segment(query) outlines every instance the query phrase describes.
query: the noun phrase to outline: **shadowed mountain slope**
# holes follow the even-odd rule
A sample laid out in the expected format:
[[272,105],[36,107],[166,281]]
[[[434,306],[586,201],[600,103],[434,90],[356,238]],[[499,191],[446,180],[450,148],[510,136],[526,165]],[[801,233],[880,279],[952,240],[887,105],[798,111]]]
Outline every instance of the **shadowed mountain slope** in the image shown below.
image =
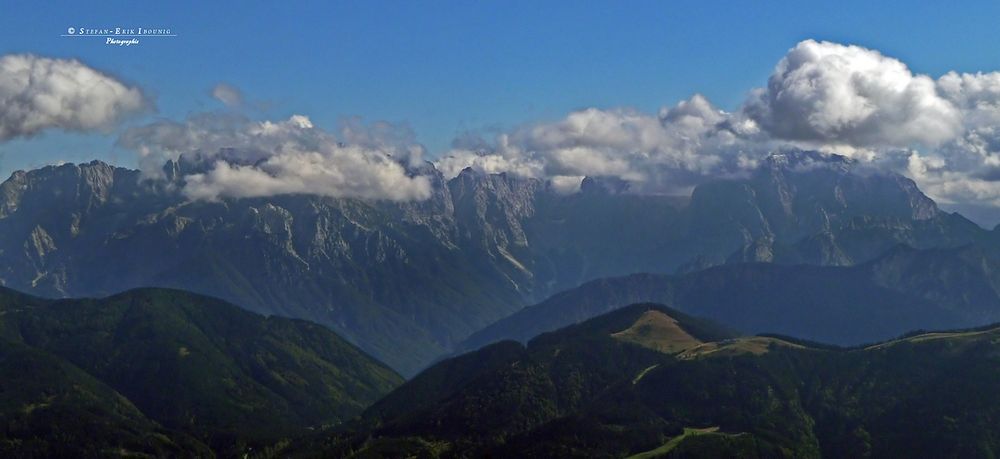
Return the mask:
[[[248,442],[268,442],[348,420],[401,382],[400,376],[320,325],[299,320],[260,316],[216,299],[174,290],[145,289],[130,291],[104,299],[42,300],[3,290],[0,294],[0,336],[9,352],[7,365],[19,358],[28,370],[43,371],[39,366],[52,366],[46,374],[24,374],[24,382],[37,385],[54,384],[53,394],[64,402],[54,407],[65,411],[84,410],[101,425],[117,422],[134,432],[153,431],[161,427],[193,436],[218,451],[234,453]],[[42,440],[56,447],[59,431],[80,428],[81,418],[46,416],[53,423],[51,436],[39,435]],[[18,403],[31,404],[39,397],[30,392],[3,392],[9,401],[3,416],[15,416]]]
[[[1000,374],[1000,330],[994,326],[952,332],[918,333],[874,346],[844,349],[775,336],[737,337],[719,332],[720,328],[657,305],[639,303],[533,339],[525,347],[509,340],[436,364],[370,408],[350,430],[297,446],[306,457],[317,452],[352,457],[466,457],[470,456],[571,457],[987,457],[1000,447],[1000,428],[992,419],[1000,413],[1000,399],[993,387]],[[676,342],[680,332],[688,343],[663,349],[657,343]],[[644,337],[639,342],[621,337],[645,328]]]
[[917,250],[898,245],[876,260],[849,267],[827,267],[754,263],[725,265],[681,276],[642,274],[593,281],[522,310],[474,334],[457,348],[468,350],[505,338],[524,342],[539,334],[581,321],[634,302],[658,302],[751,333],[781,333],[818,341],[848,345],[883,340],[914,329],[965,327],[1000,321],[1000,264],[978,246],[944,249]]

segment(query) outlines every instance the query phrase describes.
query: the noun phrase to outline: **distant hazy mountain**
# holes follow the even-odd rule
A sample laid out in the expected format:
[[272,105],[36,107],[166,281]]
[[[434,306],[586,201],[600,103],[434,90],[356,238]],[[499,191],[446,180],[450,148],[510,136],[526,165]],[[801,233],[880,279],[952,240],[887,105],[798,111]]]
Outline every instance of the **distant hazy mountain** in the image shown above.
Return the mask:
[[[97,162],[18,172],[0,186],[0,281],[5,286],[49,297],[100,296],[145,286],[174,287],[219,297],[256,312],[302,318],[326,325],[402,373],[409,376],[477,330],[534,302],[593,279],[643,272],[670,274],[738,261],[850,265],[872,260],[900,242],[917,248],[956,247],[973,242],[993,244],[996,236],[958,215],[943,213],[909,180],[900,176],[869,173],[845,158],[806,152],[792,152],[768,158],[750,177],[705,183],[688,198],[632,195],[621,182],[599,178],[586,178],[577,194],[559,195],[543,181],[465,171],[447,182],[429,166],[426,172],[435,177],[432,198],[412,203],[371,202],[300,195],[188,203],[176,191],[176,183],[141,183],[139,173]],[[177,180],[197,164],[183,159],[164,168],[169,180]]]
[[978,247],[917,250],[900,245],[875,260],[850,267],[830,267],[753,263],[724,265],[681,276],[641,274],[597,280],[558,294],[536,305],[528,307],[479,331],[457,346],[460,351],[473,350],[487,344],[507,339],[524,342],[544,332],[555,330],[635,302],[657,302],[751,333],[780,333],[835,344],[852,345],[883,340],[916,329],[967,327],[1000,321],[1000,264]]
[[579,322],[632,303],[657,302],[751,333],[780,333],[834,344],[851,345],[884,340],[915,329],[967,327],[1000,321],[1000,263],[976,246],[947,249],[917,250],[900,245],[875,260],[851,267],[789,266],[771,263],[751,263],[720,266],[681,276],[642,274],[597,280],[558,294],[536,305],[527,307],[475,333],[456,347],[459,351],[469,351],[490,343],[510,339],[526,342],[537,335]]
[[263,445],[349,419],[403,381],[397,374],[320,325],[299,320],[266,318],[215,299],[173,290],[153,289],[134,290],[105,299],[45,300],[18,294],[5,289],[0,292],[0,392],[0,451],[23,452],[28,456],[77,455],[87,447],[98,457],[113,454],[198,455],[211,449],[229,455],[253,445]]
[[643,304],[623,308],[576,325],[534,338],[526,347],[508,340],[434,365],[371,407],[353,427],[318,442],[304,442],[291,449],[347,457],[796,457],[989,457],[1000,448],[1000,400],[994,388],[999,377],[1000,329],[992,328],[941,333],[922,333],[864,348],[841,349],[775,336],[734,337],[718,327],[659,305]]

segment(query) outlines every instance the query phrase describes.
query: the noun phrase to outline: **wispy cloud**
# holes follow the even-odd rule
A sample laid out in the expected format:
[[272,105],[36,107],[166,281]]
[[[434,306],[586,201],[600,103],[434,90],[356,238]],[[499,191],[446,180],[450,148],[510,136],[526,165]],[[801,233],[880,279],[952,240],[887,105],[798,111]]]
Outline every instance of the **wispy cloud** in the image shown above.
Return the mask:
[[234,86],[224,83],[217,83],[212,89],[211,94],[213,98],[221,102],[228,107],[237,108],[243,105],[244,101],[242,92]]

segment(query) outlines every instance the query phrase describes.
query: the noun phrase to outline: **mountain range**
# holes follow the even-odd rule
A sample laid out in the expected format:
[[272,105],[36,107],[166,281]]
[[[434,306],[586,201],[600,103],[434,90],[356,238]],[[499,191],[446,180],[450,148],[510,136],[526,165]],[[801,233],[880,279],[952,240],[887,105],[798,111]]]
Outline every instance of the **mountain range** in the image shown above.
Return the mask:
[[467,170],[448,181],[428,163],[423,173],[433,178],[433,194],[428,200],[411,202],[368,201],[301,195],[191,202],[177,191],[184,175],[200,165],[185,156],[164,166],[165,181],[145,180],[140,172],[99,163],[69,164],[16,173],[0,186],[0,281],[5,286],[44,297],[101,297],[140,287],[176,288],[217,297],[258,313],[306,319],[328,327],[404,375],[411,376],[480,329],[529,305],[591,280],[636,273],[681,274],[738,262],[767,262],[780,265],[853,266],[873,261],[901,243],[919,249],[950,249],[976,243],[990,254],[999,233],[986,230],[957,214],[943,212],[905,177],[869,171],[848,158],[805,151],[791,151],[773,155],[747,176],[716,180],[697,186],[689,197],[632,194],[624,182],[597,177],[584,179],[579,192],[561,195],[544,181]]

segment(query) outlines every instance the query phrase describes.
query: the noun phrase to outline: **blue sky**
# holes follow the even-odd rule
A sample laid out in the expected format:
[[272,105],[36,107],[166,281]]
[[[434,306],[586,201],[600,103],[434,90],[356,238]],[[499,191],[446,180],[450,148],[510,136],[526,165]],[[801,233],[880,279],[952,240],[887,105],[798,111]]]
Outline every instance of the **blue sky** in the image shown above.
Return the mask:
[[[0,175],[58,160],[78,162],[98,158],[132,167],[134,155],[113,145],[121,129],[160,117],[174,118],[221,107],[208,93],[219,82],[231,83],[265,108],[252,116],[280,119],[295,113],[306,114],[319,126],[332,127],[347,116],[409,124],[433,157],[447,149],[453,137],[466,130],[496,130],[531,122],[557,119],[576,108],[631,106],[650,113],[699,92],[723,109],[734,109],[752,88],[762,86],[777,61],[801,39],[812,38],[866,46],[902,60],[915,72],[938,76],[949,70],[969,72],[1000,70],[1000,34],[995,33],[1000,2],[971,2],[944,7],[925,2],[643,2],[464,2],[243,2],[230,4],[172,2],[168,5],[107,1],[84,5],[75,1],[41,8],[32,2],[5,2],[0,8],[0,54],[25,52],[54,57],[72,57],[141,87],[155,98],[157,112],[130,122],[107,134],[72,134],[49,131],[39,136],[0,144],[4,156]],[[60,37],[67,27],[118,26],[169,26],[179,37],[144,39],[140,46],[125,48],[102,45],[98,39]]]

